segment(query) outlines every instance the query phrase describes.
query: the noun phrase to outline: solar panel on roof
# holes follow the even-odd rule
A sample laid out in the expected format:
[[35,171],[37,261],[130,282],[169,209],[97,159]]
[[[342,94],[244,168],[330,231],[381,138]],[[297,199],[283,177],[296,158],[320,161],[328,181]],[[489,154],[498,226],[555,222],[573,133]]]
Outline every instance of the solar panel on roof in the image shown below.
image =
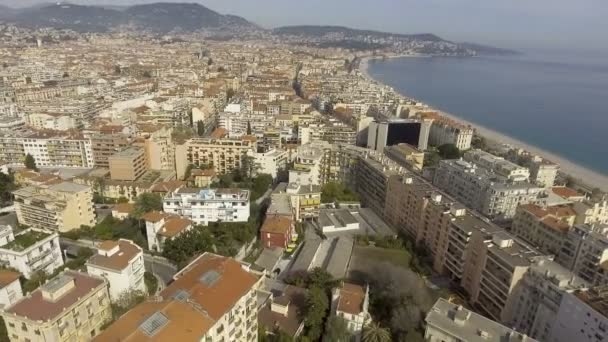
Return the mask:
[[143,333],[150,337],[155,335],[165,326],[169,323],[169,319],[165,315],[160,312],[156,312],[153,314],[142,323],[141,323],[139,328],[143,331]]
[[218,272],[214,270],[212,270],[205,272],[199,279],[199,281],[208,287],[212,287],[220,278],[221,276]]
[[173,298],[179,301],[185,302],[190,296],[189,292],[188,292],[184,290],[178,290],[173,296]]

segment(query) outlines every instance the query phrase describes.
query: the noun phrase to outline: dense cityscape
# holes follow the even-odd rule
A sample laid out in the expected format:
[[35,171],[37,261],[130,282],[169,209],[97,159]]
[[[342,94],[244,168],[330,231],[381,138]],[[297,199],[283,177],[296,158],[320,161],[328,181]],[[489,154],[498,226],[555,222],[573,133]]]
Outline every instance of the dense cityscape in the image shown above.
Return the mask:
[[458,45],[431,35],[401,36],[335,28],[292,27],[273,33],[249,27],[232,17],[230,35],[220,30],[161,33],[145,30],[80,30],[72,28],[40,27],[0,22],[0,341],[556,341],[603,341],[608,325],[608,201],[602,190],[560,170],[559,164],[518,147],[499,142],[467,125],[368,77],[365,69],[369,60],[411,55],[473,56],[491,48]]

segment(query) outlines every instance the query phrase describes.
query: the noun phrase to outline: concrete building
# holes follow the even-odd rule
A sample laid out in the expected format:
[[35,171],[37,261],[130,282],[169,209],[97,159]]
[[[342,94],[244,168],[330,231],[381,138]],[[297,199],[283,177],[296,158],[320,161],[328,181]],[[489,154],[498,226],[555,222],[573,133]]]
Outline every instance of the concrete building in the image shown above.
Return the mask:
[[288,155],[287,151],[274,149],[263,153],[258,153],[254,154],[255,162],[258,167],[257,172],[259,174],[267,174],[271,175],[273,179],[276,179],[279,171],[286,169]]
[[78,122],[72,117],[68,115],[59,113],[36,113],[28,115],[28,123],[31,127],[42,130],[44,129],[53,130],[64,131],[78,128]]
[[11,306],[22,298],[23,294],[20,281],[20,273],[6,270],[2,270],[0,273],[0,309],[4,309]]
[[575,225],[570,230],[564,240],[560,251],[556,259],[559,263],[571,270],[575,274],[592,285],[597,286],[608,284],[608,226]]
[[205,170],[197,169],[191,169],[190,176],[187,181],[189,185],[194,187],[201,188],[205,188],[209,187],[213,182],[217,180],[217,176],[216,172],[212,169],[203,169]]
[[81,136],[75,136],[67,134],[53,134],[45,132],[25,134],[23,133],[10,132],[0,137],[0,159],[12,165],[22,166],[26,155],[29,154],[33,156],[38,167],[90,168],[94,166],[94,161],[91,141]]
[[576,213],[569,205],[554,206],[543,208],[534,204],[529,204],[518,207],[511,226],[511,233],[531,244],[544,253],[558,255],[571,227],[574,223],[576,217]]
[[322,173],[321,173],[323,165],[323,159],[325,155],[324,146],[319,144],[310,144],[306,145],[303,145],[298,148],[293,168],[289,170],[289,183],[296,183],[302,185],[323,185]]
[[191,139],[180,145],[176,145],[175,159],[176,171],[178,179],[183,179],[185,175],[187,167],[192,164],[198,167],[207,166],[211,166],[219,174],[223,174],[231,172],[232,170],[240,168],[245,157],[254,153],[257,151],[257,142],[249,136],[245,136],[240,139],[214,138],[199,138]]
[[454,144],[459,150],[464,151],[470,149],[474,131],[472,127],[455,122],[455,121],[443,118],[443,119],[433,121],[430,131],[429,138],[429,144],[435,146],[440,146],[446,144]]
[[147,170],[144,150],[136,147],[130,147],[111,156],[108,160],[111,177],[113,180],[134,181],[143,175]]
[[163,200],[163,210],[168,213],[181,216],[189,219],[197,224],[206,225],[210,222],[247,222],[250,214],[250,191],[239,189],[208,189],[182,188],[178,190],[167,194]]
[[113,155],[125,149],[129,146],[130,142],[129,138],[125,134],[117,132],[104,133],[104,131],[90,135],[91,147],[95,167],[105,168],[109,168],[109,158]]
[[288,245],[292,243],[292,238],[295,237],[295,226],[293,221],[290,217],[278,215],[271,215],[269,214],[264,221],[260,230],[260,234],[262,245],[266,248],[271,248],[275,247],[280,248],[287,249]]
[[530,181],[537,185],[545,188],[554,186],[557,176],[559,169],[559,165],[553,163],[546,160],[541,160],[539,161],[532,161],[529,166],[530,174]]
[[15,207],[19,223],[33,227],[62,232],[66,232],[71,230],[80,228],[81,225],[94,226],[96,221],[92,198],[92,192],[90,187],[73,183],[65,182],[48,186],[31,186],[19,189],[13,192],[15,199]]
[[143,140],[143,148],[145,153],[146,165],[149,170],[164,171],[175,170],[176,154],[175,156],[176,149],[172,137],[173,127],[169,125],[159,125],[139,124],[137,135],[139,141]]
[[354,341],[361,341],[363,327],[371,321],[371,316],[368,311],[369,305],[369,286],[364,287],[349,283],[343,283],[341,287],[334,289],[332,293],[332,314],[342,318],[345,322],[348,330],[352,335]]
[[171,340],[187,342],[202,341],[239,341],[254,342],[258,340],[258,315],[257,291],[260,287],[264,277],[259,277],[251,272],[243,265],[233,259],[205,252],[173,277],[175,280],[154,299],[140,304],[118,319],[93,341],[129,341],[152,340],[162,341]]
[[300,222],[304,220],[310,220],[318,218],[319,216],[321,200],[321,187],[313,185],[302,185],[295,183],[289,183],[286,188],[286,192],[290,197],[290,204],[296,221]]
[[99,334],[101,330],[112,318],[109,295],[106,281],[101,278],[74,271],[66,271],[53,278],[3,312],[2,316],[5,322],[10,341],[31,341],[35,342],[50,341],[79,341],[90,340]]
[[267,300],[259,310],[258,315],[258,324],[266,328],[267,334],[274,334],[274,330],[277,329],[293,338],[299,337],[304,328],[304,317],[303,313],[306,307],[306,302],[307,290],[305,289],[285,284],[284,288],[279,289],[273,288],[269,289],[269,296]]
[[97,245],[97,254],[93,255],[86,263],[88,274],[104,278],[108,281],[110,296],[113,302],[119,300],[122,294],[129,292],[137,292],[146,293],[146,287],[144,281],[144,270],[143,249],[129,240],[121,239],[117,241],[110,240],[102,242]]
[[565,295],[560,305],[558,314],[551,331],[551,337],[546,341],[555,342],[568,342],[572,341],[583,342],[596,342],[603,341],[608,333],[608,292],[605,286],[601,286],[590,289],[582,289]]
[[421,171],[423,167],[424,159],[424,152],[410,145],[406,144],[397,144],[399,145],[387,146],[384,150],[384,154],[398,164],[408,169],[416,171]]
[[1,226],[0,233],[2,237],[2,245],[0,245],[0,263],[17,270],[25,277],[29,279],[36,272],[43,271],[48,274],[52,274],[55,270],[64,264],[61,251],[59,244],[59,237],[57,233],[31,228],[14,235],[11,226]]
[[515,214],[518,206],[530,203],[535,203],[539,197],[543,193],[543,189],[524,181],[518,182],[509,181],[506,177],[514,179],[527,178],[526,174],[522,175],[519,170],[505,169],[500,173],[511,176],[501,176],[493,172],[463,160],[441,160],[434,176],[433,184],[454,197],[468,207],[476,210],[493,219],[500,220],[510,220]]
[[432,120],[424,119],[425,120],[405,119],[390,119],[380,121],[376,120],[370,123],[368,130],[367,148],[382,152],[386,146],[391,146],[403,143],[409,144],[423,151],[428,148],[428,142],[432,124]]
[[463,159],[480,167],[481,168],[488,170],[512,182],[524,182],[529,181],[530,176],[530,172],[528,168],[520,166],[514,163],[489,153],[482,150],[475,149],[475,150],[468,151],[463,155]]
[[148,245],[148,249],[154,251],[162,252],[165,241],[172,239],[189,230],[193,227],[194,222],[188,219],[162,212],[148,212],[142,218],[146,224],[146,234]]
[[535,340],[474,312],[440,298],[434,305],[428,313],[425,320],[426,324],[425,337],[425,341],[434,342],[458,342],[462,341],[473,342],[491,341],[498,342],[508,341],[519,342],[534,342]]

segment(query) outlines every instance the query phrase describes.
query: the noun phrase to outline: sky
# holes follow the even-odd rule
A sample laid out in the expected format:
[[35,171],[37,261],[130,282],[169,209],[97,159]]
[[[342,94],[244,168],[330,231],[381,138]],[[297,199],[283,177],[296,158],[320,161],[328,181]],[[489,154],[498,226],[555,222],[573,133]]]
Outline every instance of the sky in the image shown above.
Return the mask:
[[[281,26],[309,24],[318,25],[337,25],[402,33],[434,33],[448,40],[481,43],[510,48],[531,48],[571,50],[581,49],[590,50],[608,50],[608,0],[296,0],[181,0],[191,2],[196,1],[221,13],[239,15],[266,28]],[[84,4],[131,4],[155,1],[141,0],[73,0],[72,2]],[[42,0],[0,0],[0,4],[30,4]],[[177,2],[177,0],[162,0]]]

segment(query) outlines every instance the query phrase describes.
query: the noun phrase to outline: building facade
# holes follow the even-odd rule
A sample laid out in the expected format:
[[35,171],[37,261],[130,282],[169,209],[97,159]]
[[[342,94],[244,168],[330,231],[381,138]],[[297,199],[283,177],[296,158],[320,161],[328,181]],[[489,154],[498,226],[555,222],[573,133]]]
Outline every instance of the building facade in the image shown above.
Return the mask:
[[5,266],[13,268],[19,271],[25,277],[29,279],[37,272],[43,271],[47,274],[51,274],[58,268],[64,264],[59,243],[59,237],[57,233],[33,228],[28,229],[17,234],[13,234],[11,226],[1,226],[0,234],[2,234],[2,244],[0,247],[0,262]]
[[174,192],[167,194],[163,200],[163,210],[168,213],[181,216],[189,219],[197,224],[206,225],[210,222],[245,222],[249,219],[250,211],[250,194],[249,190],[237,189],[204,189],[182,188]]

